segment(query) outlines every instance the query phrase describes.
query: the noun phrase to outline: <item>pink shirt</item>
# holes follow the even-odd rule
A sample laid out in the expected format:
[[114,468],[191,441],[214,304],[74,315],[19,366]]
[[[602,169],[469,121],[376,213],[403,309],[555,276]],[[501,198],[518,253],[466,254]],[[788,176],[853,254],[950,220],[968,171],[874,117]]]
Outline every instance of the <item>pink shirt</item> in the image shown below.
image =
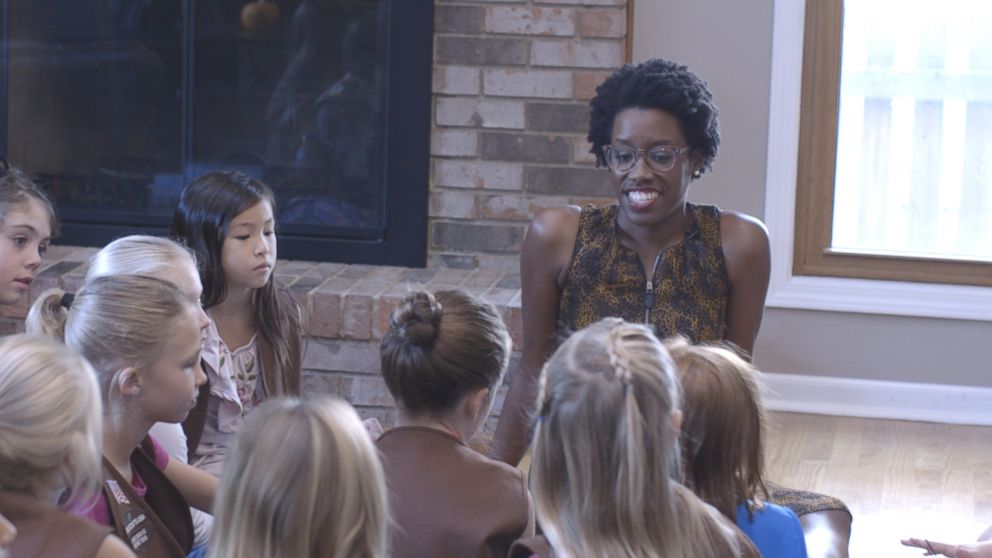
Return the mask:
[[[70,508],[71,513],[87,518],[101,525],[114,526],[110,513],[108,503],[102,491],[96,496],[93,505],[87,510],[87,506],[74,504]],[[169,454],[150,436],[154,450],[154,461],[159,470],[165,470],[169,460]],[[132,467],[132,478],[131,483],[132,489],[143,499],[148,489],[143,480]]]

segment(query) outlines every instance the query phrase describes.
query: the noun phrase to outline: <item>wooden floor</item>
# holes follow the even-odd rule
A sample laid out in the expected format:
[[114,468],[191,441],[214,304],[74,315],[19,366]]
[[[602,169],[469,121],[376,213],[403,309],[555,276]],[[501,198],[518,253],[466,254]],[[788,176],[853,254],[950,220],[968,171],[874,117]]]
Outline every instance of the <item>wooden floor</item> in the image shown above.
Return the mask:
[[816,491],[838,497],[845,501],[854,515],[851,556],[897,558],[923,555],[921,551],[902,547],[898,540],[912,535],[947,542],[973,541],[992,524],[992,428],[781,413],[773,413],[767,455],[768,477],[786,486]]

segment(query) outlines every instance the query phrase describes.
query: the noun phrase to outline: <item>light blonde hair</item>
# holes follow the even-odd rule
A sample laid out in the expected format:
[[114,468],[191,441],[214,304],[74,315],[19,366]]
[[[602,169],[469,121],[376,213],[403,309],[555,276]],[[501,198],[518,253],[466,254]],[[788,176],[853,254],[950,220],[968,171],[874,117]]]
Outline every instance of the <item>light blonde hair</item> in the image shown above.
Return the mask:
[[[195,257],[190,249],[170,239],[146,235],[130,235],[113,241],[96,253],[90,261],[84,283],[88,283],[96,277],[128,274],[155,277],[167,274],[178,266],[187,265],[195,276],[197,272]],[[46,304],[35,304],[30,308],[25,321],[27,331],[60,338],[64,335],[63,329],[67,316],[68,307],[63,305],[61,296],[48,298]]]
[[306,400],[284,398],[267,401],[250,414],[238,434],[225,466],[215,507],[215,523],[208,558],[270,558],[288,556],[299,558],[377,558],[386,556],[387,500],[383,471],[374,446],[354,409],[344,401],[323,397]]
[[159,276],[172,270],[181,265],[189,265],[193,274],[198,273],[194,254],[190,249],[179,243],[166,238],[147,235],[130,235],[112,241],[94,255],[90,262],[86,277],[87,282],[99,276],[129,274],[151,276]]
[[676,452],[673,413],[678,407],[679,391],[670,356],[649,328],[609,317],[574,334],[561,345],[543,368],[538,406],[538,421],[534,440],[531,479],[537,517],[556,550],[567,556],[682,557],[688,558],[741,556],[748,543],[740,541],[725,519],[671,479]]
[[684,338],[676,337],[663,342],[675,361],[684,394],[683,403],[682,451],[684,480],[686,486],[729,518],[736,521],[738,504],[744,503],[750,514],[763,506],[762,500],[769,497],[763,478],[764,466],[765,415],[756,369],[733,351],[720,346],[692,345]]
[[147,366],[160,356],[161,349],[168,338],[162,335],[189,312],[196,312],[196,305],[172,284],[156,278],[136,275],[117,275],[93,278],[75,296],[68,310],[60,305],[65,292],[60,289],[52,289],[42,294],[34,303],[31,311],[41,319],[28,325],[30,332],[44,333],[64,339],[66,345],[80,352],[96,370],[102,392],[106,398],[114,373],[128,366]]
[[77,353],[50,339],[22,334],[7,337],[0,341],[0,490],[28,493],[37,498],[48,499],[52,490],[67,488],[75,501],[87,501],[96,491],[101,478],[102,408],[95,374],[91,366]]

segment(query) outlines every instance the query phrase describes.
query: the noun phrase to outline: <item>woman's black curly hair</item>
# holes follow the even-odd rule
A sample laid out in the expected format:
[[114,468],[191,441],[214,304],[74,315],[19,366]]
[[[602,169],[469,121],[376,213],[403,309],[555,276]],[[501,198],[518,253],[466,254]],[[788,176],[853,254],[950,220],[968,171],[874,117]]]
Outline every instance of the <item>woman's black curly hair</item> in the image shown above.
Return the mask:
[[591,109],[588,139],[592,145],[592,153],[597,157],[597,166],[606,166],[603,147],[612,143],[612,130],[616,114],[627,108],[659,109],[669,113],[678,120],[690,146],[705,157],[699,170],[700,174],[710,169],[718,150],[720,139],[718,112],[707,84],[686,66],[662,59],[652,59],[639,64],[628,64],[618,69],[596,89],[596,95],[590,102]]

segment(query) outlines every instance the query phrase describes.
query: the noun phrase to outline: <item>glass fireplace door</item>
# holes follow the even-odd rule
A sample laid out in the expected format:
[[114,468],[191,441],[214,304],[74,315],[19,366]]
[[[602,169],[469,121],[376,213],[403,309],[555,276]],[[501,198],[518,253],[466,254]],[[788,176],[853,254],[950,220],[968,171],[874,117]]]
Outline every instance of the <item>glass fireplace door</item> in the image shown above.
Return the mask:
[[[262,180],[276,191],[281,255],[297,258],[408,264],[376,253],[426,252],[426,241],[402,250],[397,244],[412,216],[424,231],[415,235],[425,240],[432,2],[420,0],[7,0],[4,40],[3,150],[10,161],[36,177],[53,195],[67,230],[79,232],[70,242],[97,245],[131,231],[165,232],[182,188],[192,178],[210,170],[241,170]],[[397,76],[405,63],[423,71],[405,86]],[[423,206],[422,217],[410,215],[410,202]],[[411,168],[422,175],[408,178]]]

